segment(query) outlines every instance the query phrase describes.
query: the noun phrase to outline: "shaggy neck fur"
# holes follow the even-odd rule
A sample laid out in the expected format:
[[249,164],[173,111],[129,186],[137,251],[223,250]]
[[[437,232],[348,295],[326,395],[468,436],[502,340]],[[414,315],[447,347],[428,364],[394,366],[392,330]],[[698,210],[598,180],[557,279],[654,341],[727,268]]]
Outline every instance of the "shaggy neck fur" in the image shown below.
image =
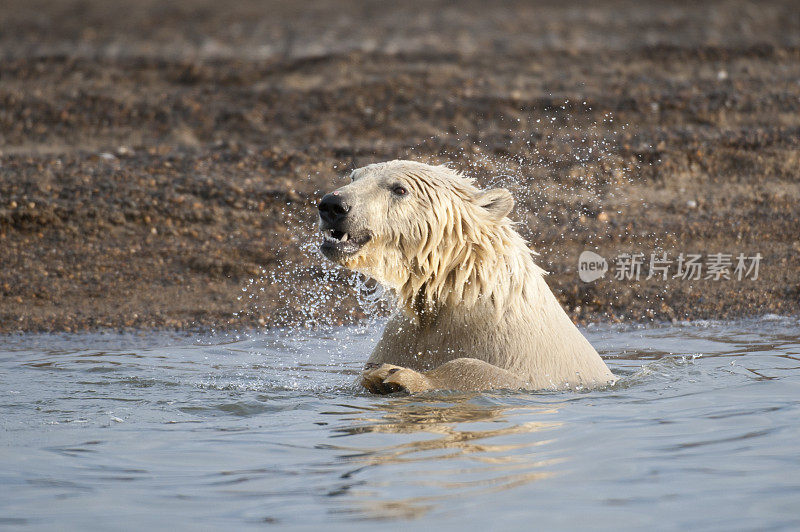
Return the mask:
[[[437,217],[434,223],[426,223],[415,228],[421,238],[415,240],[422,243],[415,249],[409,250],[401,235],[397,237],[400,248],[411,252],[406,278],[397,290],[401,306],[410,314],[418,317],[435,316],[444,309],[458,305],[471,307],[480,301],[492,302],[497,318],[516,301],[527,297],[526,287],[534,287],[533,277],[541,277],[545,272],[533,263],[532,251],[527,254],[513,253],[508,251],[527,247],[524,241],[513,228],[511,220],[504,216],[500,220],[474,201],[478,192],[467,179],[458,177],[460,181],[450,188],[464,201],[461,205],[443,200],[443,209],[435,213]],[[425,183],[424,176],[415,176],[421,183]]]

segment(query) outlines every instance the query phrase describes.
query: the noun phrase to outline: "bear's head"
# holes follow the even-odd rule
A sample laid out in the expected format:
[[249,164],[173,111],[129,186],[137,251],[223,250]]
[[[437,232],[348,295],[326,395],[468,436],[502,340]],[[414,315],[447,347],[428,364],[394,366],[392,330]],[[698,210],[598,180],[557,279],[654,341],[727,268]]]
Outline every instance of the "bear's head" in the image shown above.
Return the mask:
[[530,255],[522,240],[513,229],[507,216],[515,203],[507,189],[479,190],[467,179],[452,169],[409,161],[396,160],[367,166],[352,171],[350,183],[324,196],[319,206],[320,228],[324,237],[320,249],[327,258],[341,265],[369,276],[395,291],[405,307],[413,311],[445,303],[473,303],[481,296],[484,287],[495,285],[496,268],[512,269],[517,261],[501,260],[506,248],[520,245]]

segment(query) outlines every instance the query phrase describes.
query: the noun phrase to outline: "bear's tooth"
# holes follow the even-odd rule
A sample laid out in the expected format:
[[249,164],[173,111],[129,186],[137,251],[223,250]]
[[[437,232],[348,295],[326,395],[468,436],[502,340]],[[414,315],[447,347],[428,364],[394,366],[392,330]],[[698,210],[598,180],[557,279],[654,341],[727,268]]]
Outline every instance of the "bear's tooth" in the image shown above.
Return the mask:
[[341,241],[344,242],[348,241],[349,235],[348,233],[344,233],[342,237],[341,236]]

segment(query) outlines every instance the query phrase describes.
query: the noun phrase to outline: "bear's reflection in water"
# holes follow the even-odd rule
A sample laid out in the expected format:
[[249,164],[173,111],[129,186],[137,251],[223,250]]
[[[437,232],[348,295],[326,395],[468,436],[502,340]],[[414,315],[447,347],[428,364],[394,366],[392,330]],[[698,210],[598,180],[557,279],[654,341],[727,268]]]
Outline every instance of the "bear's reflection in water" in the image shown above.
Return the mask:
[[553,418],[559,405],[504,404],[502,395],[490,396],[473,393],[461,393],[389,398],[370,408],[339,405],[349,410],[327,413],[339,416],[343,423],[334,427],[332,437],[346,439],[339,444],[328,446],[340,452],[338,468],[343,460],[354,467],[341,475],[342,484],[327,495],[342,498],[342,512],[368,519],[401,519],[417,517],[445,505],[450,508],[454,499],[472,500],[477,495],[519,487],[554,475],[553,465],[564,460],[564,456],[557,456],[551,431],[562,424]]

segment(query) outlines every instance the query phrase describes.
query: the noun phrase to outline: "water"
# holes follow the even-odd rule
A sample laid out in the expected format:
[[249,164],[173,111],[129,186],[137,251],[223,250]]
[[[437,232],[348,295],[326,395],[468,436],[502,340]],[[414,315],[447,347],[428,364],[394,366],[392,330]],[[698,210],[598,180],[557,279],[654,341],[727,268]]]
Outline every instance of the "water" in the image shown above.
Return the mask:
[[2,415],[0,466],[0,524],[12,529],[107,530],[249,529],[265,526],[359,528],[419,526],[449,529],[642,529],[784,529],[800,527],[800,336],[797,319],[771,317],[732,323],[698,323],[650,328],[595,326],[586,333],[622,379],[613,389],[580,393],[432,393],[417,397],[373,397],[352,384],[380,328],[343,328],[319,332],[263,332],[241,337],[158,334],[27,335],[4,337],[0,349],[0,411]]

